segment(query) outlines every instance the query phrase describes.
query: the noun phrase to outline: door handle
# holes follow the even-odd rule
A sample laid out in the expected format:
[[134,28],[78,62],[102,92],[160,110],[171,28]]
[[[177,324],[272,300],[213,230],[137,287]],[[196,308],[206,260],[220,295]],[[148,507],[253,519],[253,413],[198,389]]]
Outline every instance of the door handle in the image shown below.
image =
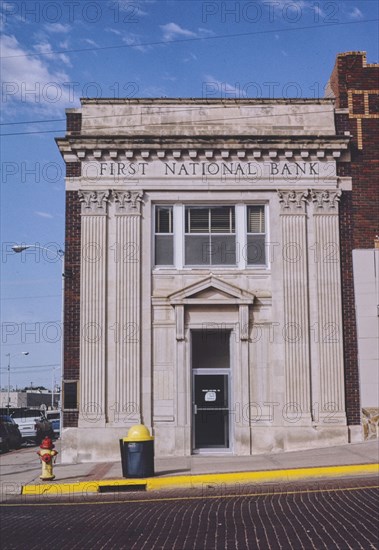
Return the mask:
[[197,406],[198,405],[194,404],[194,413],[196,416],[197,412]]

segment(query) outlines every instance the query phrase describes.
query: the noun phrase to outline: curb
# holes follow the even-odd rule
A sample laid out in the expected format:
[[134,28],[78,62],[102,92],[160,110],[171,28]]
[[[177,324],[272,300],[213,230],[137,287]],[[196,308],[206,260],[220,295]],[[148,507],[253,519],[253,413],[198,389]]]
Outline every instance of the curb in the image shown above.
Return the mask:
[[124,479],[93,481],[82,481],[71,483],[57,483],[25,485],[21,489],[21,494],[33,496],[46,495],[57,496],[68,494],[80,493],[84,494],[110,492],[124,489],[128,490],[142,490],[151,491],[165,489],[178,489],[201,488],[209,484],[221,484],[226,485],[237,484],[279,482],[290,482],[302,480],[311,480],[349,476],[374,475],[379,475],[379,463],[369,464],[341,466],[302,468],[264,471],[223,473],[215,474],[202,474],[132,479]]

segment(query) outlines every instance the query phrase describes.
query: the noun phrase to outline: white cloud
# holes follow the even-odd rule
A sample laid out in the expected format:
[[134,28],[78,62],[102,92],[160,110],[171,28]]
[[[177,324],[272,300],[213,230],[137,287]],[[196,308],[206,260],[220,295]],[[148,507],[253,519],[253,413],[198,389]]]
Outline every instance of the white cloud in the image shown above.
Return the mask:
[[122,35],[122,32],[116,29],[110,28],[109,27],[105,28],[106,33],[107,32],[110,32],[118,36]]
[[208,92],[210,95],[210,97],[228,97],[228,96],[236,98],[246,97],[246,92],[237,85],[233,85],[229,83],[221,81],[215,78],[211,75],[205,75],[205,83],[208,87]]
[[53,217],[53,215],[49,213],[41,211],[35,211],[34,214],[40,217],[45,218],[52,219]]
[[154,4],[155,0],[109,0],[110,8],[114,13],[114,17],[117,17],[119,15],[120,22],[138,22],[138,16],[145,16],[149,14],[141,7],[153,2]]
[[64,49],[69,49],[69,40],[65,39],[67,40],[65,40],[61,42],[59,42],[59,48]]
[[361,11],[358,7],[354,7],[353,11],[349,13],[349,17],[353,19],[361,19],[364,17],[362,12]]
[[84,38],[84,42],[88,43],[90,45],[95,47],[99,47],[99,46],[94,40],[86,38],[85,40]]
[[38,53],[44,54],[44,57],[51,60],[59,60],[66,64],[66,65],[71,66],[71,63],[69,58],[66,54],[62,53],[54,53],[53,49],[50,43],[46,42],[42,42],[35,45],[34,48]]
[[214,36],[215,34],[213,30],[202,28],[198,28],[199,34],[206,36],[206,35],[210,36]]
[[184,58],[183,59],[182,61],[186,63],[192,61],[196,61],[198,60],[197,56],[193,53],[191,52],[189,52],[188,56]]
[[160,26],[163,32],[163,38],[168,41],[172,40],[178,37],[184,37],[186,38],[197,37],[196,33],[181,27],[177,24],[173,22]]
[[316,3],[313,6],[313,8],[316,14],[321,17],[325,17],[325,14],[321,7]]
[[122,41],[128,45],[133,47],[136,50],[140,51],[144,53],[150,50],[151,46],[141,44],[141,36],[137,34],[133,33],[129,33],[124,36],[123,35]]
[[[308,3],[304,0],[275,0],[275,3],[272,3],[272,9],[276,8],[275,9],[275,13],[280,13],[278,12],[284,8],[291,10],[291,5],[293,6],[294,5],[301,9],[310,7],[308,8],[312,9],[312,5]],[[261,0],[262,3],[266,3],[266,0]]]
[[177,81],[177,77],[171,75],[166,72],[165,72],[162,77],[163,80],[174,82]]
[[[3,30],[8,22],[13,22],[15,21],[25,23],[25,20],[19,12],[18,14],[18,8],[15,4],[15,2],[10,3],[3,0],[0,4],[0,29]],[[15,10],[16,7],[16,12]]]
[[48,32],[53,33],[67,33],[71,30],[71,26],[67,24],[55,23],[47,23],[43,26]]
[[141,93],[142,91],[142,96],[152,98],[156,98],[167,97],[167,93],[165,89],[163,87],[151,85],[152,86],[147,86],[143,88],[142,87]]
[[[13,35],[3,35],[0,39],[0,47],[2,52],[3,108],[11,111],[16,105],[18,110],[24,106],[29,110],[54,112],[61,111],[63,105],[73,106],[68,88],[63,85],[71,80],[64,71],[50,70],[47,59],[41,57],[27,56],[31,53],[24,49]],[[59,56],[58,60],[64,61]],[[41,45],[40,49],[44,49]]]

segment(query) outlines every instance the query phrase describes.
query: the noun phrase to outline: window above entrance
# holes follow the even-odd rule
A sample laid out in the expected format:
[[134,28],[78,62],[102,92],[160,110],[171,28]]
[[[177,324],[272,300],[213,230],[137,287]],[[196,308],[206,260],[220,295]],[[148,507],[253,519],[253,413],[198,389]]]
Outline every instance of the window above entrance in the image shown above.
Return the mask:
[[235,210],[234,206],[197,207],[185,207],[185,265],[189,266],[206,265],[236,265]]
[[189,268],[194,269],[207,266],[218,267],[226,267],[242,269],[249,268],[267,268],[266,256],[267,236],[267,206],[262,204],[212,205],[192,205],[176,204],[174,205],[156,205],[154,215],[154,230],[155,240],[154,263],[155,267],[173,267],[178,269]]
[[156,265],[173,265],[174,261],[173,232],[173,206],[157,206],[155,210],[155,261]]

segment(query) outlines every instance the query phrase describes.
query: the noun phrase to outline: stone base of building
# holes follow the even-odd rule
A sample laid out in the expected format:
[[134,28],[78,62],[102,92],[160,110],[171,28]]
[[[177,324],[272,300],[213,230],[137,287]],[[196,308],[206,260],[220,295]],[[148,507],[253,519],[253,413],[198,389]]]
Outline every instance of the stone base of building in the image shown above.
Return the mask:
[[[207,454],[214,453],[232,456],[242,456],[303,450],[341,445],[359,441],[357,429],[362,433],[361,426],[337,426],[333,427],[307,427],[275,428],[263,427],[243,428],[235,430],[235,442],[232,448],[226,450],[222,449],[202,450],[198,454]],[[128,427],[110,427],[108,428],[67,428],[63,430],[62,438],[61,459],[63,463],[103,462],[120,460],[119,440],[127,435]],[[197,453],[192,451],[188,443],[190,439],[190,432],[188,428],[168,427],[158,427],[154,429],[155,443],[155,457],[189,456]]]

